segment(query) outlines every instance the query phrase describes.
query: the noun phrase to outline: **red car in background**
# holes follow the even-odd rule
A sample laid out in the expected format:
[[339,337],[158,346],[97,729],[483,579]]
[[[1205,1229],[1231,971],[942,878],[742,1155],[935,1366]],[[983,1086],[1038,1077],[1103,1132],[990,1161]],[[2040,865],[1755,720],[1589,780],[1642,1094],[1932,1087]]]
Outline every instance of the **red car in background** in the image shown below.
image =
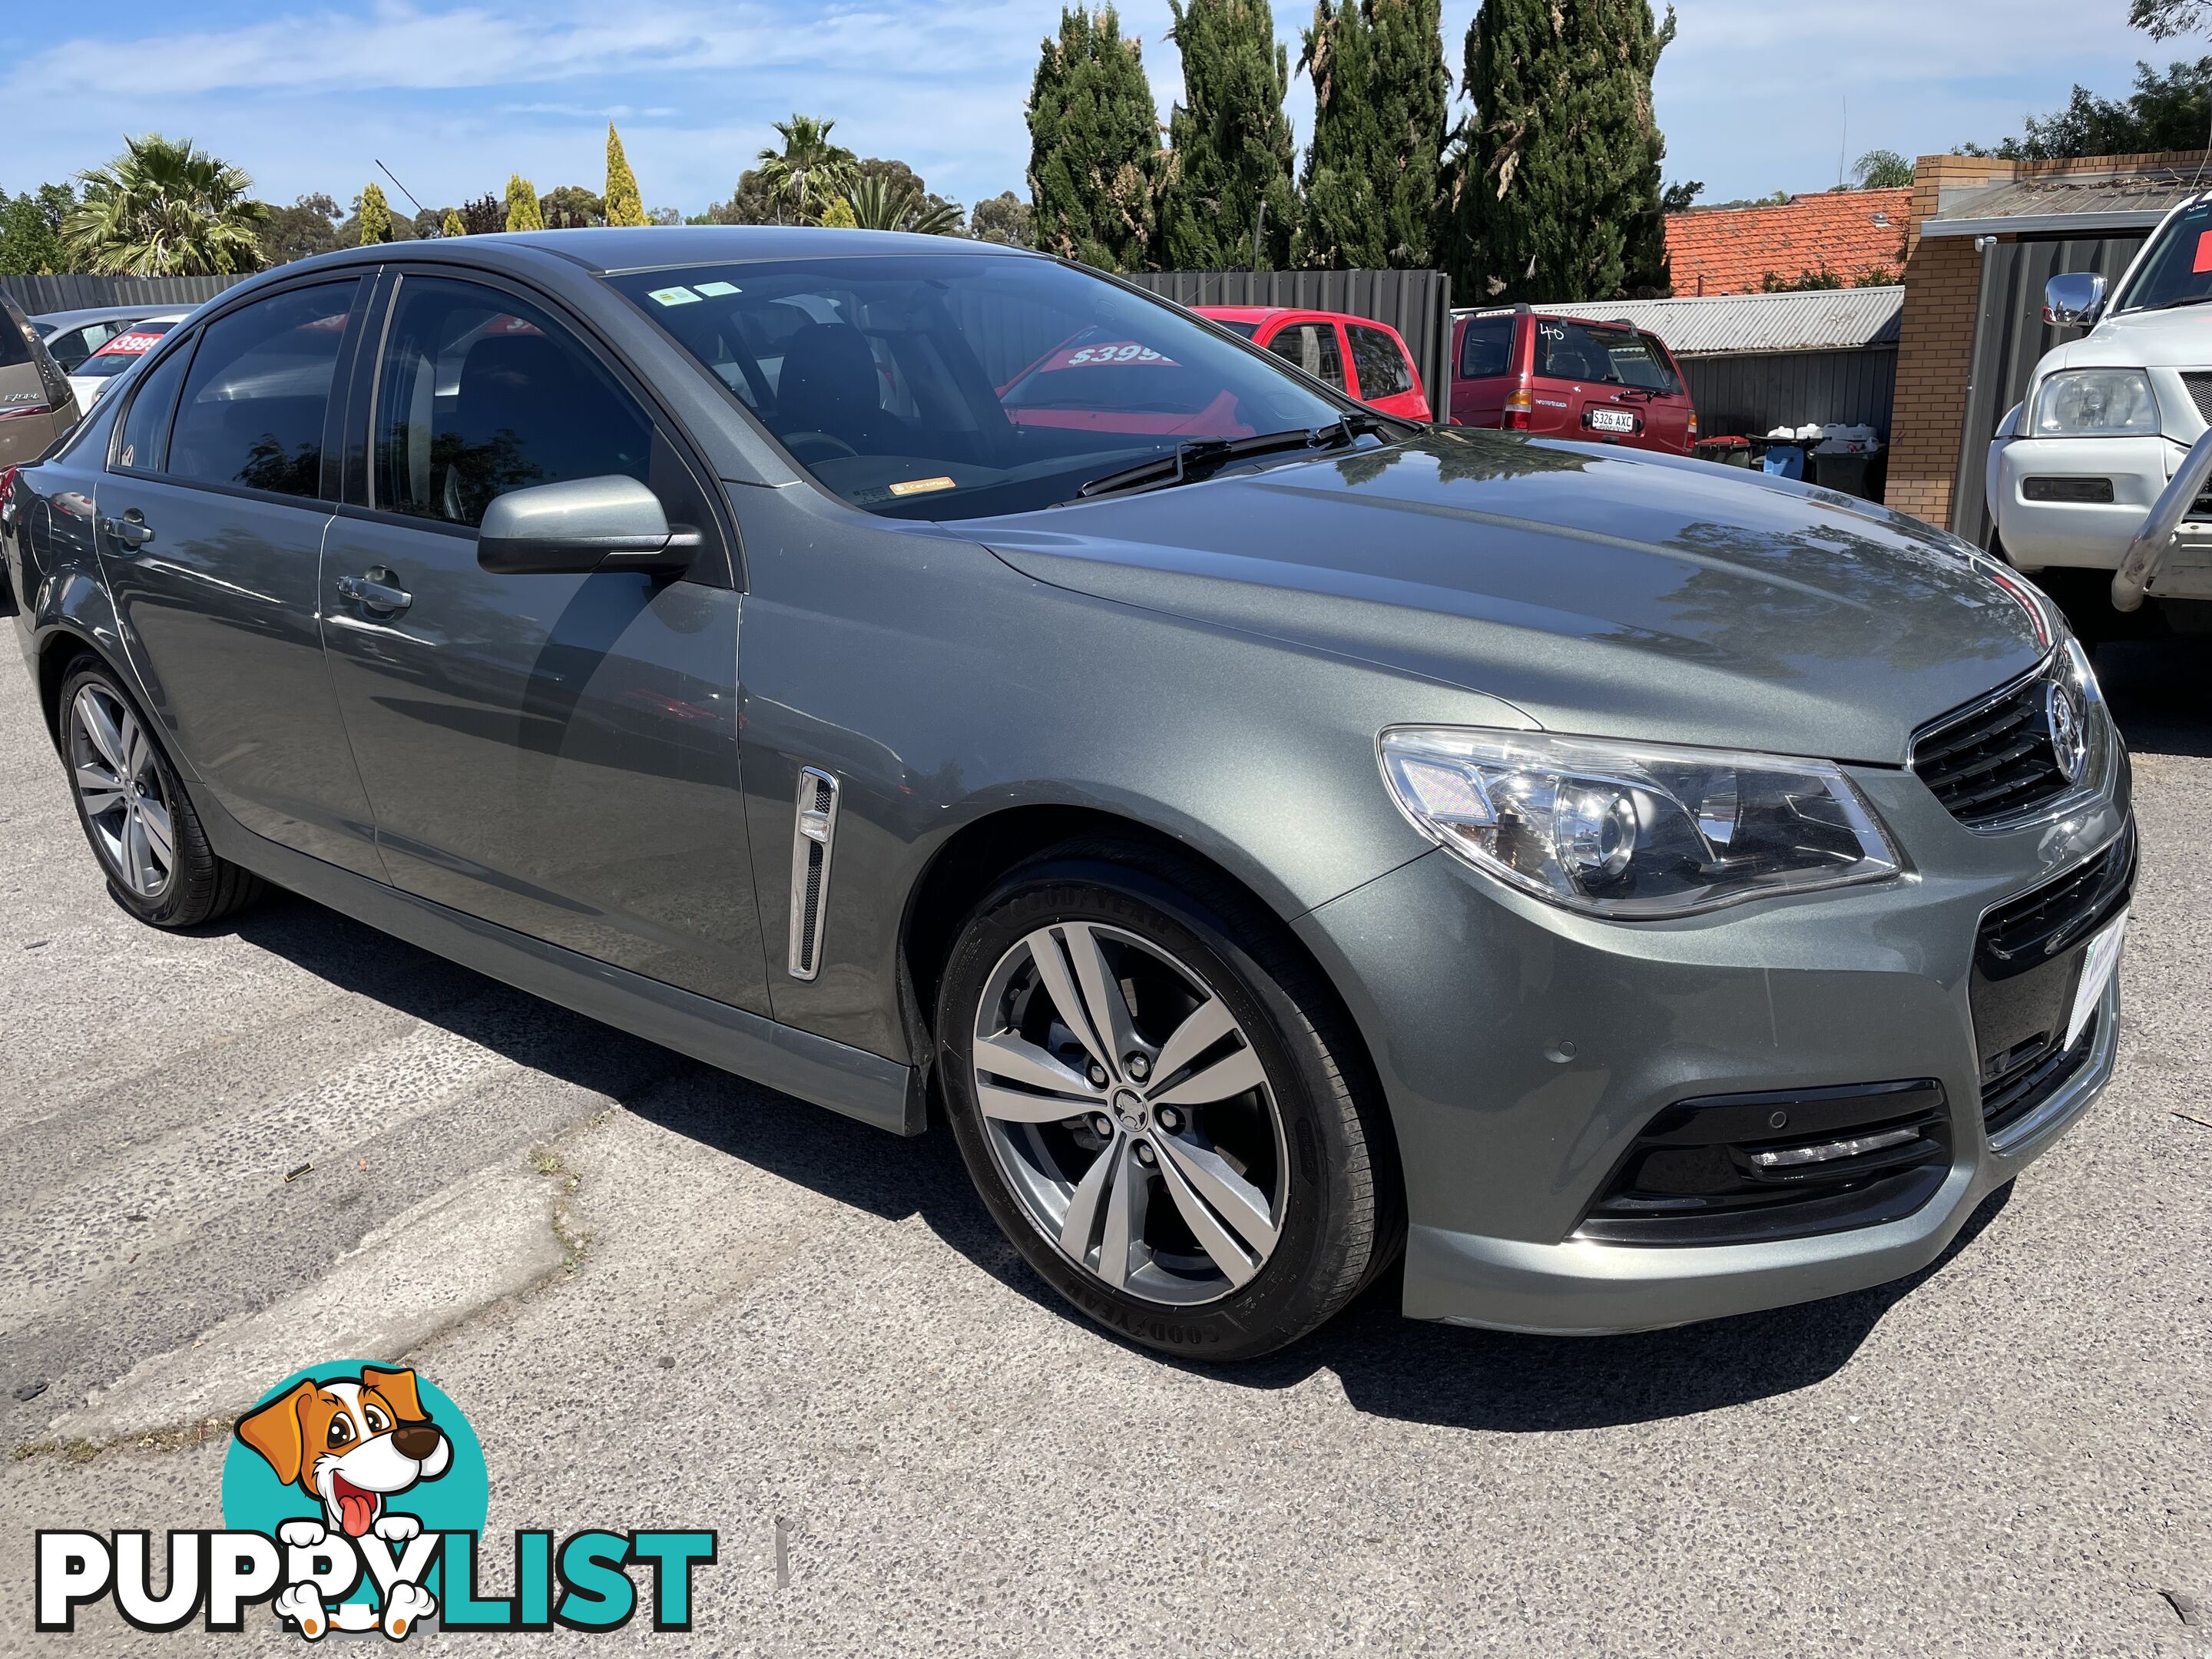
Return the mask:
[[1383,413],[1427,422],[1433,412],[1410,352],[1395,330],[1368,319],[1342,313],[1268,307],[1201,306],[1191,308],[1198,314],[1216,321]]
[[1664,343],[1656,336],[1621,323],[1542,313],[1521,307],[1455,313],[1450,424],[1494,428],[1687,454],[1698,438],[1698,418],[1685,379]]

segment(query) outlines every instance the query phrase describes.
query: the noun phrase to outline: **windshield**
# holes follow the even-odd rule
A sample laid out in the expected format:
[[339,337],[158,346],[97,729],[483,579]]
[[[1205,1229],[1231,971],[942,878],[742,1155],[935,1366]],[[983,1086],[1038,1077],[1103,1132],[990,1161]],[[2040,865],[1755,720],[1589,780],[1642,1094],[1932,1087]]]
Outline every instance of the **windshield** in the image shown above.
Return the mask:
[[153,347],[161,337],[177,325],[173,321],[141,322],[106,343],[73,371],[76,378],[105,378],[121,374]]
[[1031,510],[1073,499],[1082,484],[1192,443],[1331,426],[1346,412],[1263,356],[1222,338],[1184,313],[1048,259],[1021,255],[865,255],[662,270],[608,278],[749,407],[801,467],[850,504],[878,514],[944,520]]
[[2133,280],[2114,298],[2113,311],[2150,309],[2212,296],[2212,200],[2188,208],[2175,216],[2139,260]]

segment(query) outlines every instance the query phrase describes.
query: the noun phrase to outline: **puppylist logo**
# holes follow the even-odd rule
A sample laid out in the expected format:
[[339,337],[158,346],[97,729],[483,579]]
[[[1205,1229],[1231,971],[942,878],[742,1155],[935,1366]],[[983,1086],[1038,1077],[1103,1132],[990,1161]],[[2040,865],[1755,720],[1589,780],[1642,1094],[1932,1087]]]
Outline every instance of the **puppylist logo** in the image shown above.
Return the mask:
[[517,1530],[505,1578],[512,1594],[487,1592],[481,1540],[489,1505],[489,1480],[477,1438],[453,1401],[412,1370],[358,1362],[313,1367],[283,1381],[239,1422],[224,1465],[222,1529],[170,1531],[163,1592],[155,1595],[152,1538],[147,1530],[40,1530],[36,1538],[36,1629],[72,1633],[78,1608],[108,1599],[125,1622],[143,1632],[242,1630],[247,1607],[267,1602],[276,1620],[312,1642],[331,1632],[378,1632],[399,1642],[434,1614],[442,1629],[495,1632],[605,1631],[625,1626],[644,1605],[657,1632],[690,1630],[693,1570],[716,1559],[714,1531],[580,1529],[558,1542],[551,1531]]

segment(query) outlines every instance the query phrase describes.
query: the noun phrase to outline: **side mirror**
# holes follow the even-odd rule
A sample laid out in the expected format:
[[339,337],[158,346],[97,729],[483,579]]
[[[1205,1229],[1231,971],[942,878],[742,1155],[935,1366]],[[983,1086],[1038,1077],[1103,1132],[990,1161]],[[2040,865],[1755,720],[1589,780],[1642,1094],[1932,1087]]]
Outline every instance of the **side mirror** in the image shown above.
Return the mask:
[[2048,325],[2064,327],[2087,326],[2094,324],[2106,298],[2106,281],[2101,275],[2075,272],[2053,276],[2046,284],[2043,320]]
[[669,525],[659,501],[645,485],[624,475],[611,475],[530,487],[500,495],[487,507],[480,529],[477,559],[482,568],[495,574],[586,574],[602,569],[677,570],[686,568],[702,541],[697,531]]

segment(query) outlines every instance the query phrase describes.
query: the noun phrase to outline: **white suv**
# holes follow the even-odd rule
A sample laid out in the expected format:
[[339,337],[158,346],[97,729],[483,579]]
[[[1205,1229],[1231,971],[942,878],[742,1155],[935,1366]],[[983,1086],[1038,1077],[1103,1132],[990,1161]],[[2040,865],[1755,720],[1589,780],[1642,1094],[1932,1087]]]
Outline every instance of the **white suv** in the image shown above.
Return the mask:
[[[2091,633],[2110,632],[2109,577],[2189,451],[2212,422],[2212,191],[2188,198],[2168,213],[2107,297],[2103,277],[2080,274],[2055,276],[2047,287],[2045,321],[2061,325],[2092,325],[2087,335],[2055,348],[2038,362],[2024,401],[2007,415],[1990,446],[1986,477],[1987,503],[2001,551],[2014,567],[2034,575]],[[2180,535],[2150,592],[2172,620],[2181,621],[2171,600],[2212,599],[2212,500],[2200,499],[2185,514]]]

